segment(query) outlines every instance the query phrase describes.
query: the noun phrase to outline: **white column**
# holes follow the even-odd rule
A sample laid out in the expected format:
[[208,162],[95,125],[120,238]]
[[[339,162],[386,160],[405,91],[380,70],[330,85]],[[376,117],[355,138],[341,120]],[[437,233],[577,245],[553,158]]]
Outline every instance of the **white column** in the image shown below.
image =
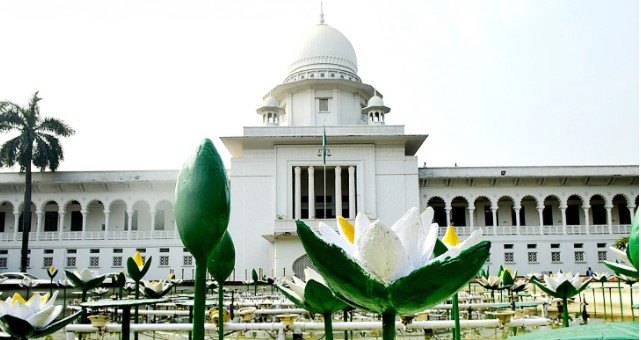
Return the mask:
[[150,212],[150,218],[151,216],[150,222],[151,220],[150,231],[151,235],[153,235],[155,230],[155,213],[156,213],[155,209],[151,209]]
[[522,207],[518,206],[516,206],[514,207],[516,222],[516,226],[519,227],[520,227],[521,223],[520,218],[520,211]]
[[497,215],[498,207],[491,207],[492,217],[492,221],[493,231],[494,235],[497,235]]
[[605,206],[606,211],[606,215],[608,228],[608,233],[611,234],[612,234],[612,206]]
[[315,199],[315,184],[314,171],[314,167],[310,166],[308,169],[308,204],[309,218],[311,219],[316,218],[315,213],[315,208],[316,204]]
[[335,170],[335,215],[338,216],[342,216],[342,195],[341,184],[342,186],[341,179],[341,167],[336,165]]
[[561,215],[563,230],[563,234],[565,235],[567,234],[566,221],[566,211],[567,207],[565,206],[560,206]]
[[131,209],[129,210],[127,210],[127,217],[128,221],[127,228],[127,238],[130,239],[131,239],[131,235],[133,216],[133,210]]
[[102,211],[103,212],[105,216],[105,222],[104,239],[107,240],[108,238],[109,225],[110,215],[110,211],[106,209]]
[[43,212],[40,209],[36,210],[36,236],[35,234],[36,240],[39,240],[39,236],[41,231],[44,231],[42,225],[43,225],[42,221],[43,217]]
[[82,238],[83,240],[86,239],[87,225],[87,218],[88,212],[85,210],[81,210],[82,218]]
[[14,240],[16,240],[19,238],[17,237],[19,230],[19,219],[21,212],[14,212]]
[[544,207],[540,206],[537,206],[537,208],[539,220],[540,234],[542,235],[544,234],[543,229],[543,213]]
[[474,227],[474,213],[475,209],[472,207],[473,208],[468,208],[469,221],[468,226],[470,227]]
[[60,240],[63,240],[64,222],[65,215],[65,211],[64,210],[60,210],[59,213],[59,226],[58,224],[59,236]]
[[585,224],[586,230],[586,234],[590,234],[589,229],[590,224],[589,215],[589,206],[585,206],[583,207],[584,213]]
[[349,218],[351,219],[355,218],[356,212],[356,199],[355,192],[356,194],[355,173],[355,167],[351,165],[348,169],[349,179]]
[[295,172],[295,176],[294,205],[295,206],[294,217],[296,219],[301,219],[301,168],[297,166],[297,167],[294,168]]
[[636,206],[632,205],[628,207],[630,213],[630,217],[631,221],[634,221],[635,216],[635,212]]
[[446,218],[446,226],[448,226],[452,224],[451,217],[451,203],[447,202],[445,206]]

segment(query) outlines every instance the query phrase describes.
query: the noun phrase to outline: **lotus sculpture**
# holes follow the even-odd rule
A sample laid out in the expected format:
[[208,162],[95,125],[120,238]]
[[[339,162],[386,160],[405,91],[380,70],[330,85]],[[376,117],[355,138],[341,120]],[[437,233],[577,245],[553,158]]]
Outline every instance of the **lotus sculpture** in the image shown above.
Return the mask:
[[21,295],[17,293],[3,301],[0,299],[0,328],[5,332],[18,339],[36,338],[45,336],[55,332],[61,329],[78,317],[82,313],[79,312],[68,317],[54,322],[63,310],[62,306],[54,304],[58,291],[51,294],[42,295],[38,293],[33,294],[29,300],[25,300]]
[[383,315],[383,339],[395,339],[395,315],[409,315],[425,309],[450,297],[473,278],[489,257],[490,241],[480,241],[481,231],[474,231],[464,242],[446,248],[438,238],[438,224],[432,224],[433,211],[430,207],[421,214],[413,207],[400,219],[390,227],[378,220],[372,222],[365,214],[359,212],[353,225],[343,218],[338,218],[338,233],[324,223],[319,223],[320,236],[302,221],[296,221],[298,235],[310,259],[329,286],[354,307]]
[[569,327],[568,309],[567,304],[567,299],[576,295],[588,287],[590,280],[582,280],[578,273],[572,276],[572,273],[559,271],[555,274],[547,275],[544,276],[544,283],[541,282],[534,278],[532,282],[538,286],[548,295],[562,299],[563,307],[563,319],[564,327]]
[[291,301],[296,305],[312,313],[317,313],[322,314],[325,328],[325,338],[328,340],[333,340],[332,321],[332,314],[349,306],[337,297],[330,289],[321,275],[311,268],[307,267],[303,270],[305,275],[304,281],[295,276],[291,280],[287,279],[283,279],[281,284],[276,283],[275,286]]

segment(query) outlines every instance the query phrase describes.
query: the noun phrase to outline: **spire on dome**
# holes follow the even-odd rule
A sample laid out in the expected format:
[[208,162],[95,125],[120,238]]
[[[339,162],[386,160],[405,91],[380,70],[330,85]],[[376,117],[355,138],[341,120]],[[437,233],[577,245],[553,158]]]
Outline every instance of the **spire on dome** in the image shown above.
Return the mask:
[[320,24],[324,24],[325,20],[324,19],[323,7],[323,3],[322,0],[321,0],[320,5],[321,5],[320,20]]

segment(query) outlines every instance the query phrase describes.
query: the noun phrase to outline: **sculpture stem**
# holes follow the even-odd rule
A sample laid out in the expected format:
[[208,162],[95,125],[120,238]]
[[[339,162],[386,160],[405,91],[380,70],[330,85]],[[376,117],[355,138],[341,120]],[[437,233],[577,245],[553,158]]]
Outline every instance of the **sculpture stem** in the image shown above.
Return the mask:
[[222,281],[220,281],[218,287],[218,330],[219,340],[223,340],[224,338],[224,312],[223,307],[224,309],[223,298],[224,298],[223,293],[223,285]]
[[204,340],[204,322],[205,308],[206,292],[207,288],[206,283],[206,262],[207,256],[203,259],[195,258],[196,265],[195,269],[194,286],[194,295],[193,316],[194,314],[192,329],[192,339],[197,340]]
[[454,321],[454,325],[453,334],[454,340],[459,340],[461,339],[460,328],[460,319],[458,301],[458,292],[453,295],[452,300],[452,316]]
[[333,340],[333,336],[332,317],[332,313],[328,312],[324,312],[326,313],[323,313],[324,326],[325,334],[325,340]]
[[382,340],[395,340],[396,332],[396,311],[387,311],[382,314],[383,333]]
[[621,282],[620,278],[617,277],[617,283],[619,296],[620,304],[620,308],[621,320],[623,323],[624,319],[623,302],[622,293]]
[[568,312],[567,297],[563,297],[563,321],[564,327],[569,327],[569,319]]
[[604,317],[604,322],[607,321],[606,301],[605,294],[604,282],[600,282],[602,283],[602,288],[603,306],[603,313],[604,311],[603,319]]

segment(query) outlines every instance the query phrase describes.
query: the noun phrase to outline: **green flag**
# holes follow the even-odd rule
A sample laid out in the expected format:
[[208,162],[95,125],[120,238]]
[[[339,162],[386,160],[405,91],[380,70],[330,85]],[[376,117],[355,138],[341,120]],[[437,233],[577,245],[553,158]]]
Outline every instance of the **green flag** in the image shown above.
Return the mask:
[[323,165],[326,165],[327,145],[327,137],[325,129],[325,125],[323,128],[322,145],[322,149]]

